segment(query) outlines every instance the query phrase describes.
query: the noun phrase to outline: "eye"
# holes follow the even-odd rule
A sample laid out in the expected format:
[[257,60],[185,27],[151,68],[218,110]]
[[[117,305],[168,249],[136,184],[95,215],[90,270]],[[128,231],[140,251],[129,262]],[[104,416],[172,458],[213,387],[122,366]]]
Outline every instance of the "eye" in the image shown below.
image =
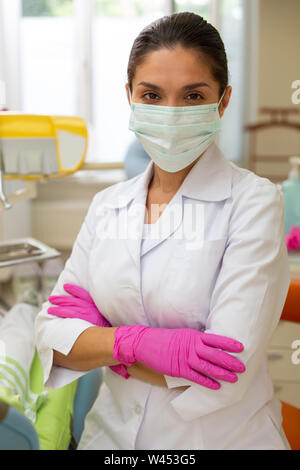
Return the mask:
[[190,101],[194,101],[204,99],[203,96],[198,93],[191,93],[187,96],[187,100]]
[[[148,92],[143,95],[143,97],[145,100],[152,101],[156,100],[156,98],[159,98],[157,94],[153,92]],[[147,97],[149,98],[146,98]]]

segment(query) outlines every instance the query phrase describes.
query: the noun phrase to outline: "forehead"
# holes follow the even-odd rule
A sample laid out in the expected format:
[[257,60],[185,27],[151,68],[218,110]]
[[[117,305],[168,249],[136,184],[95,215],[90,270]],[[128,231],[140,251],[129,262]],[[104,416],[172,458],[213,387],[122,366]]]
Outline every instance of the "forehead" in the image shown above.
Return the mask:
[[133,83],[134,86],[141,81],[145,81],[157,84],[161,86],[167,85],[171,86],[171,82],[179,87],[184,85],[189,82],[204,81],[211,84],[215,82],[211,72],[211,67],[207,59],[197,51],[191,49],[187,49],[180,46],[170,49],[164,48],[148,53],[142,63],[137,66]]

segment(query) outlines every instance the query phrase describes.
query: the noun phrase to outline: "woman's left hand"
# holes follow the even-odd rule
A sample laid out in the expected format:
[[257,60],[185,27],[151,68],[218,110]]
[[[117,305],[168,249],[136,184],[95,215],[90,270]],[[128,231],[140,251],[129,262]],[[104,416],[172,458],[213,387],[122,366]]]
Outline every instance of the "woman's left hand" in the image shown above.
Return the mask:
[[[48,308],[48,313],[62,318],[78,318],[89,322],[96,326],[103,327],[110,327],[112,326],[98,309],[89,293],[84,289],[78,286],[70,284],[64,284],[64,290],[71,295],[56,295],[50,296],[48,300],[52,304],[57,306]],[[126,379],[130,377],[125,366],[121,364],[113,366],[110,366],[111,370],[120,375]]]

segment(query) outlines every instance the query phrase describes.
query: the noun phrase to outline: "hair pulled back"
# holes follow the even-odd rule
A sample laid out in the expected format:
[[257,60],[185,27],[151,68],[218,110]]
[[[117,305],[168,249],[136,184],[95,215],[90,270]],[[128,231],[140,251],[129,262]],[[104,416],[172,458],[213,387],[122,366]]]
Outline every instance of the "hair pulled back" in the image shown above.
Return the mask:
[[214,79],[218,82],[220,86],[219,92],[220,98],[228,84],[228,66],[226,53],[223,42],[216,28],[209,23],[201,16],[191,12],[181,12],[159,18],[144,28],[134,41],[130,54],[127,71],[127,77],[130,90],[132,94],[132,83],[136,72],[136,68],[145,60],[148,54],[163,48],[171,49],[179,45],[185,48],[194,50],[204,57],[209,62]]

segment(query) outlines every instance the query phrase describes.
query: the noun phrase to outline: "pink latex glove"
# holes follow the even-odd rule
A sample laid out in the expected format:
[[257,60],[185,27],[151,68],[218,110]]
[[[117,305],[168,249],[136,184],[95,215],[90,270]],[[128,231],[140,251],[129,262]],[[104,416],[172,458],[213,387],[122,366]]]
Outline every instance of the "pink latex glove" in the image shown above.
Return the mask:
[[[52,304],[56,305],[56,307],[48,307],[48,313],[63,318],[79,318],[88,321],[96,326],[105,327],[111,327],[111,325],[98,309],[89,293],[84,289],[78,286],[70,284],[64,284],[64,290],[69,293],[71,297],[67,295],[56,295],[50,296],[48,300]],[[116,373],[127,379],[130,377],[124,365],[118,364],[110,367],[111,370]]]
[[221,385],[210,377],[229,382],[235,382],[239,379],[233,372],[245,372],[245,365],[234,357],[218,349],[221,349],[237,353],[243,350],[243,344],[228,337],[204,333],[189,328],[177,329],[152,328],[141,325],[133,326],[120,326],[115,331],[115,341],[113,351],[114,359],[128,366],[139,362],[156,371],[171,376],[184,378],[211,389],[219,389]]
[[296,249],[300,248],[300,227],[293,226],[290,228],[290,232],[287,236],[286,234],[286,243],[288,250],[298,250]]

